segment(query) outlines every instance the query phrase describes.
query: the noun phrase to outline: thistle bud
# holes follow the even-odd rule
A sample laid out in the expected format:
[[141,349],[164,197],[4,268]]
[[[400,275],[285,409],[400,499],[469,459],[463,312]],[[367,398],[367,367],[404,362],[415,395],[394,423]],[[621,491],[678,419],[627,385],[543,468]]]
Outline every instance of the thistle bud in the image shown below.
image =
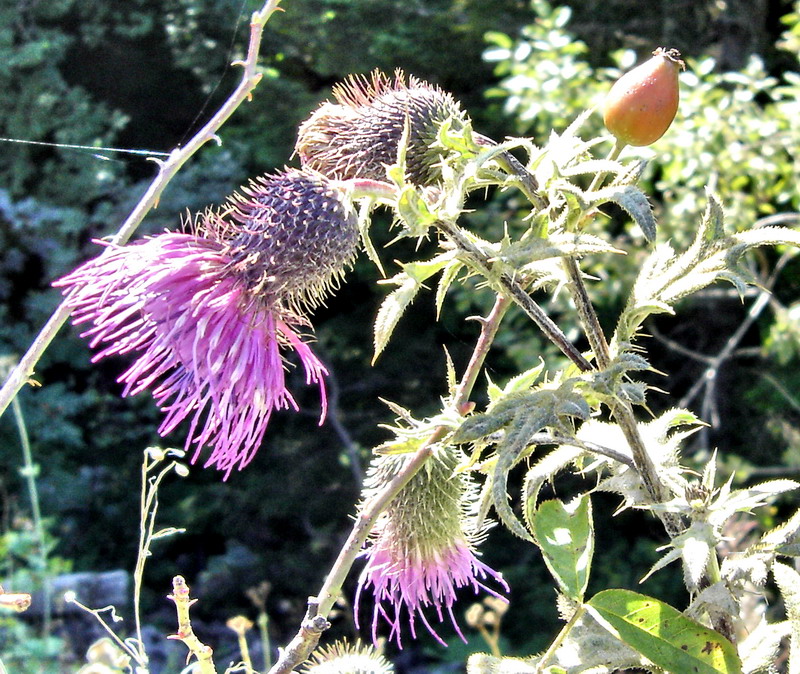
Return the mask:
[[278,174],[259,177],[230,197],[225,205],[214,211],[208,211],[196,221],[195,228],[201,235],[219,240],[232,262],[232,268],[246,283],[249,293],[267,303],[279,301],[294,307],[300,304],[314,306],[337,285],[356,253],[358,242],[357,216],[351,204],[346,202],[341,191],[322,175],[290,169]]
[[332,90],[337,103],[324,102],[300,127],[295,149],[304,167],[316,170],[330,178],[343,179],[360,178],[378,180],[386,180],[386,167],[397,163],[399,146],[407,120],[409,132],[406,159],[408,180],[419,185],[434,185],[441,177],[438,165],[442,158],[442,150],[434,146],[440,125],[450,117],[467,124],[468,118],[454,98],[439,88],[414,77],[407,78],[398,70],[393,80],[376,70],[370,78],[354,76]]
[[676,114],[679,100],[679,89],[678,74],[685,66],[677,50],[659,48],[654,51],[651,59],[625,74],[613,85],[606,98],[603,107],[604,122],[607,128],[620,142],[635,146],[644,146],[652,144],[664,134],[671,124]]
[[[476,527],[474,512],[477,500],[475,487],[466,474],[455,472],[460,458],[453,447],[443,447],[437,451],[391,502],[373,532],[372,544],[364,553],[368,560],[360,578],[355,604],[357,624],[359,599],[362,590],[371,587],[375,598],[372,625],[373,642],[377,639],[378,619],[383,616],[390,624],[389,639],[401,646],[401,617],[406,613],[412,637],[416,638],[416,619],[420,620],[437,641],[444,643],[425,614],[432,609],[441,623],[447,614],[459,636],[464,639],[453,613],[457,590],[470,587],[475,593],[483,590],[495,596],[501,596],[484,583],[489,578],[507,592],[508,588],[501,575],[479,560],[475,548],[485,535],[485,527]],[[364,495],[366,501],[396,475],[407,457],[403,455],[376,455],[368,474]]]
[[305,674],[392,674],[395,670],[386,659],[371,646],[363,645],[358,641],[354,644],[349,644],[343,641],[337,641],[332,645],[320,648],[313,653],[308,662],[301,671]]

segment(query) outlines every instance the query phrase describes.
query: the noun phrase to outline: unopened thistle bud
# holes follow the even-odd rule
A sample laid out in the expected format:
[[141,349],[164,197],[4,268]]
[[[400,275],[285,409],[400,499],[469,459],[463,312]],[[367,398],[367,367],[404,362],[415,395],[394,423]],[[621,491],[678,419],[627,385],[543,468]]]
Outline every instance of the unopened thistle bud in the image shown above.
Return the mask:
[[308,664],[301,671],[305,674],[391,674],[395,671],[390,663],[371,646],[363,645],[358,641],[354,644],[338,641],[332,645],[320,648],[313,653]]
[[465,123],[469,120],[458,103],[449,93],[414,77],[407,78],[398,70],[393,79],[376,70],[371,77],[353,77],[334,88],[333,93],[337,103],[325,102],[300,126],[295,149],[304,167],[316,170],[331,178],[340,179],[360,178],[386,181],[386,167],[397,163],[399,146],[407,123],[409,132],[406,152],[407,180],[420,185],[434,185],[441,177],[439,165],[444,151],[435,145],[440,125],[449,118]]
[[310,326],[302,310],[317,303],[337,283],[355,255],[358,240],[357,219],[351,206],[332,182],[317,174],[292,170],[254,180],[220,208],[209,210],[197,217],[187,232],[169,232],[122,247],[113,247],[53,284],[62,288],[77,324],[92,324],[83,334],[99,349],[93,361],[111,355],[135,353],[138,359],[118,379],[124,384],[123,395],[133,395],[148,388],[166,416],[158,431],[165,436],[187,419],[190,423],[185,449],[195,446],[193,461],[208,444],[213,450],[206,462],[228,474],[252,461],[274,409],[299,408],[286,386],[282,350],[295,350],[306,372],[306,381],[320,386],[323,420],[326,407],[323,378],[328,372],[296,331]]
[[[475,593],[482,590],[499,597],[498,593],[485,585],[484,581],[490,577],[506,592],[508,588],[501,575],[477,559],[475,548],[485,535],[485,528],[476,529],[474,511],[477,496],[474,485],[465,473],[455,473],[459,458],[454,447],[444,447],[437,451],[392,501],[377,524],[370,545],[363,554],[368,560],[360,578],[356,599],[356,619],[361,591],[370,588],[375,600],[372,623],[372,638],[376,641],[379,618],[384,617],[390,625],[389,639],[401,646],[401,623],[406,612],[412,638],[416,638],[416,619],[420,620],[437,641],[444,644],[424,612],[432,607],[440,624],[448,616],[460,638],[465,640],[452,611],[458,588],[470,587]],[[407,457],[402,455],[377,455],[370,468],[364,494],[365,502],[399,472]]]

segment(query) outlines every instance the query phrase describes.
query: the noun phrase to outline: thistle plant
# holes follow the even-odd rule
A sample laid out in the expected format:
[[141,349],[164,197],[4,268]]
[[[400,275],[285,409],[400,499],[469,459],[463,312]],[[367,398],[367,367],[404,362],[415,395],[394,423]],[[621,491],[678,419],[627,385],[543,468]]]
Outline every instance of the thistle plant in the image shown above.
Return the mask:
[[[296,149],[302,167],[256,180],[225,204],[195,217],[181,232],[170,232],[126,245],[115,240],[105,253],[56,282],[65,289],[65,304],[100,357],[133,354],[137,357],[120,379],[129,395],[149,388],[166,417],[159,430],[166,435],[188,421],[187,447],[196,459],[206,445],[212,448],[207,462],[229,475],[249,463],[262,441],[272,412],[297,405],[285,385],[284,360],[294,350],[310,382],[318,385],[325,414],[324,367],[300,332],[311,327],[306,312],[336,287],[356,252],[359,233],[370,258],[383,265],[367,236],[375,209],[390,210],[398,238],[439,245],[433,256],[401,261],[377,314],[373,336],[375,359],[392,346],[392,333],[418,295],[434,285],[437,313],[448,311],[450,290],[483,294],[491,301],[466,366],[447,358],[446,389],[439,412],[424,418],[388,400],[397,422],[384,427],[390,437],[375,449],[352,529],[292,641],[283,648],[270,672],[390,672],[386,658],[360,646],[318,646],[353,565],[363,560],[356,601],[360,622],[375,643],[386,637],[399,648],[418,636],[420,624],[442,644],[450,632],[464,638],[457,618],[464,595],[487,594],[495,603],[514,602],[514,589],[482,558],[494,521],[536,548],[553,578],[563,627],[544,652],[526,657],[503,657],[497,635],[490,637],[492,653],[470,656],[468,673],[609,672],[632,667],[655,672],[769,672],[781,640],[790,636],[789,672],[800,672],[798,572],[780,558],[798,556],[799,513],[742,550],[721,560],[718,550],[732,519],[774,502],[800,483],[779,479],[737,490],[730,477],[718,479],[716,454],[693,466],[684,442],[704,421],[678,406],[653,416],[647,402],[656,393],[644,378],[655,373],[641,340],[649,316],[676,313],[682,299],[722,280],[741,292],[758,282],[747,256],[757,246],[800,246],[800,235],[788,228],[768,226],[728,232],[722,205],[711,189],[691,244],[679,250],[659,238],[658,222],[639,183],[645,166],[631,147],[653,142],[668,130],[678,99],[677,54],[662,51],[658,77],[616,93],[604,119],[615,136],[582,137],[584,124],[595,111],[588,110],[540,148],[526,137],[497,143],[474,131],[469,117],[453,96],[430,84],[401,74],[350,78],[300,127]],[[664,525],[663,556],[646,574],[680,563],[688,599],[681,607],[626,589],[611,588],[587,595],[595,547],[592,492],[607,491]],[[496,383],[486,374],[492,347],[513,307],[555,346],[536,366]],[[593,284],[581,268],[585,258],[625,255],[638,262],[637,277],[611,331],[603,330],[592,300]],[[469,214],[488,190],[514,190],[527,201],[525,218],[491,241],[470,230]],[[741,638],[740,607],[746,594],[761,591],[771,577],[786,604],[786,621],[760,622],[749,637]],[[178,610],[178,634],[197,660],[197,671],[214,672],[213,650],[194,634],[189,619],[189,587],[178,575],[171,596]],[[588,349],[581,350],[536,298],[565,288]],[[540,500],[541,488],[567,470],[582,476],[591,486],[567,499]],[[603,212],[610,203],[620,207],[630,222],[626,237],[610,237]],[[143,505],[142,550],[153,540],[154,503]],[[667,100],[655,119],[642,115],[642,95]],[[253,41],[275,5],[268,4],[253,20]],[[509,498],[511,473],[522,473],[522,494]],[[129,646],[130,655],[145,668],[146,655]]]
[[[608,138],[581,138],[581,127],[591,110],[541,148],[524,138],[493,146],[482,143],[459,108],[453,108],[449,118],[441,122],[428,156],[437,156],[435,189],[419,178],[419,145],[425,123],[409,112],[403,124],[366,125],[361,130],[373,134],[372,153],[396,148],[396,163],[384,166],[387,187],[375,188],[369,206],[380,204],[393,210],[401,238],[436,238],[442,249],[431,258],[403,261],[375,321],[375,352],[390,348],[391,333],[417,295],[439,275],[435,298],[438,311],[445,311],[448,289],[479,276],[485,292],[495,292],[495,308],[485,318],[473,355],[459,381],[451,363],[448,370],[449,392],[438,415],[423,420],[392,404],[400,423],[387,428],[395,437],[377,448],[354,529],[319,594],[311,600],[305,627],[295,639],[291,656],[283,657],[271,671],[286,672],[307,653],[326,626],[325,616],[361,546],[366,545],[359,593],[369,588],[375,594],[372,633],[381,615],[390,625],[389,637],[400,643],[401,613],[408,612],[412,638],[416,618],[432,631],[424,609],[439,617],[453,609],[452,595],[440,592],[431,572],[413,571],[413,561],[435,546],[444,517],[431,517],[444,491],[429,485],[470,475],[481,484],[473,502],[474,526],[482,529],[492,509],[504,527],[539,548],[559,590],[558,606],[566,624],[543,655],[508,659],[497,653],[472,656],[468,672],[582,672],[637,667],[653,671],[753,672],[768,666],[779,639],[790,630],[790,622],[762,628],[771,636],[757,655],[737,641],[738,604],[746,587],[762,588],[771,567],[777,582],[788,588],[792,571],[776,557],[790,552],[800,531],[797,515],[736,560],[730,556],[721,565],[716,551],[725,525],[735,515],[768,504],[800,483],[780,479],[743,490],[716,484],[716,456],[707,461],[699,479],[682,454],[683,443],[703,422],[688,410],[674,408],[652,419],[646,403],[652,391],[641,375],[653,370],[639,341],[649,315],[674,312],[679,300],[721,279],[742,291],[756,280],[747,263],[747,251],[759,246],[800,244],[800,236],[788,228],[764,227],[740,233],[726,232],[722,206],[711,190],[692,244],[681,252],[658,240],[658,226],[646,195],[636,186],[645,166],[638,158],[618,159],[631,134],[612,143],[607,159],[595,155]],[[568,501],[539,501],[541,486],[569,468],[595,480],[596,489],[619,493],[623,506],[645,510],[662,521],[669,544],[650,574],[673,562],[681,562],[691,603],[683,612],[653,597],[615,588],[586,597],[594,545],[590,492]],[[611,335],[601,329],[580,264],[582,257],[625,253],[603,232],[601,210],[609,202],[621,207],[638,229],[629,245],[652,247]],[[517,304],[572,362],[565,367],[544,362],[501,385],[489,381],[486,407],[478,411],[470,401],[489,348],[510,305]],[[520,188],[519,173],[497,159],[517,148],[527,154],[528,185],[538,186],[525,227],[494,241],[483,240],[464,226],[466,197],[478,189],[493,186]],[[619,131],[615,115],[624,115],[623,128],[636,130],[635,144],[651,144],[667,130],[676,106],[649,122],[632,111],[644,95],[677,101],[676,55],[656,65],[672,72],[632,88],[638,98],[628,103],[618,89],[605,121]],[[533,317],[531,292],[566,286],[592,351],[581,355],[563,334]],[[317,143],[325,143],[324,125],[336,162],[318,169],[336,171],[363,157],[350,129],[338,138],[346,114],[334,104],[324,104],[300,130],[299,152],[313,127]],[[481,572],[499,582],[493,571],[472,564],[471,581],[457,581],[464,562],[432,553],[437,574],[446,566],[449,589],[475,582]],[[509,474],[527,464],[519,516],[508,500]],[[357,102],[364,106],[382,94],[375,88]],[[457,457],[441,475],[443,456]],[[338,106],[350,102],[340,90]],[[404,579],[416,576],[413,592]],[[359,125],[358,115],[351,115],[347,124]],[[342,114],[328,127],[334,109]]]

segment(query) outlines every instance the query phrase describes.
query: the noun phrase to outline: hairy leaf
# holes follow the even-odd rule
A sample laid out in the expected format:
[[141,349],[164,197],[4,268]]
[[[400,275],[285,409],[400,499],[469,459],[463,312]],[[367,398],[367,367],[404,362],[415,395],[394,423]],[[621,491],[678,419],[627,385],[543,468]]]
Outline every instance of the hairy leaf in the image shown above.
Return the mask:
[[538,495],[542,485],[559,471],[563,470],[585,452],[576,446],[562,445],[547,454],[533,465],[527,472],[523,487],[522,494],[524,509],[524,515],[529,528],[532,527],[533,516],[537,503]]
[[791,638],[788,674],[800,674],[800,574],[793,568],[780,562],[775,562],[772,568],[773,575],[786,607],[786,612],[791,628]]
[[[405,277],[400,286],[386,297],[379,308],[374,327],[374,347],[373,364],[387,344],[400,318],[419,290],[422,286],[413,278]],[[402,274],[394,278],[398,279]]]
[[604,203],[611,202],[615,203],[628,213],[640,228],[648,242],[654,242],[657,232],[657,224],[650,204],[645,194],[638,188],[633,185],[613,185],[584,195],[592,207],[596,207]]

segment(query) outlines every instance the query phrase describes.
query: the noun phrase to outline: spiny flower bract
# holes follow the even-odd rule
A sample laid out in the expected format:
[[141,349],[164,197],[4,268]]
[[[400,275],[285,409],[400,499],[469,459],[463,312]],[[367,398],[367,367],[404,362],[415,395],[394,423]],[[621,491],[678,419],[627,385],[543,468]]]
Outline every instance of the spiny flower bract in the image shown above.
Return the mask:
[[437,87],[412,76],[407,79],[399,70],[393,79],[376,70],[371,77],[355,76],[334,88],[333,93],[337,103],[325,102],[300,126],[295,149],[304,166],[318,171],[331,178],[341,179],[360,178],[386,181],[386,167],[396,164],[401,139],[408,124],[408,142],[406,150],[407,180],[420,185],[434,185],[441,177],[439,165],[443,150],[435,145],[440,124],[452,117],[466,124],[469,120],[454,97]]
[[94,362],[106,356],[134,353],[138,357],[118,379],[124,384],[123,395],[133,395],[148,388],[165,415],[159,431],[164,436],[188,419],[187,450],[194,446],[194,461],[206,444],[213,450],[205,463],[225,472],[226,479],[234,468],[241,469],[253,459],[273,410],[299,407],[286,387],[283,350],[295,350],[304,368],[307,383],[320,386],[323,421],[326,409],[325,368],[300,335],[310,326],[302,310],[317,303],[338,282],[355,255],[358,240],[357,217],[339,189],[319,174],[290,170],[253,181],[221,207],[201,213],[185,232],[168,232],[121,247],[110,246],[103,255],[87,262],[54,284],[62,287],[76,324],[92,324],[82,333],[97,350]]
[[[401,623],[407,619],[412,637],[416,639],[416,619],[420,620],[437,641],[444,643],[424,612],[432,608],[441,624],[446,613],[461,639],[465,640],[453,613],[458,589],[469,587],[476,593],[482,590],[499,597],[498,593],[483,582],[491,578],[506,592],[508,587],[501,575],[479,560],[474,549],[485,536],[485,527],[475,528],[475,510],[477,497],[474,484],[466,474],[456,472],[459,456],[453,447],[443,447],[438,450],[392,501],[377,524],[370,545],[364,552],[367,562],[360,577],[356,598],[356,619],[361,593],[369,588],[375,599],[372,621],[372,639],[377,640],[379,619],[384,618],[390,626],[389,638],[401,646]],[[364,491],[365,502],[401,470],[406,455],[376,455],[370,468]]]
[[302,671],[303,674],[391,674],[395,671],[390,663],[374,648],[368,645],[362,645],[359,640],[354,644],[338,641],[331,645],[322,647],[314,652]]

